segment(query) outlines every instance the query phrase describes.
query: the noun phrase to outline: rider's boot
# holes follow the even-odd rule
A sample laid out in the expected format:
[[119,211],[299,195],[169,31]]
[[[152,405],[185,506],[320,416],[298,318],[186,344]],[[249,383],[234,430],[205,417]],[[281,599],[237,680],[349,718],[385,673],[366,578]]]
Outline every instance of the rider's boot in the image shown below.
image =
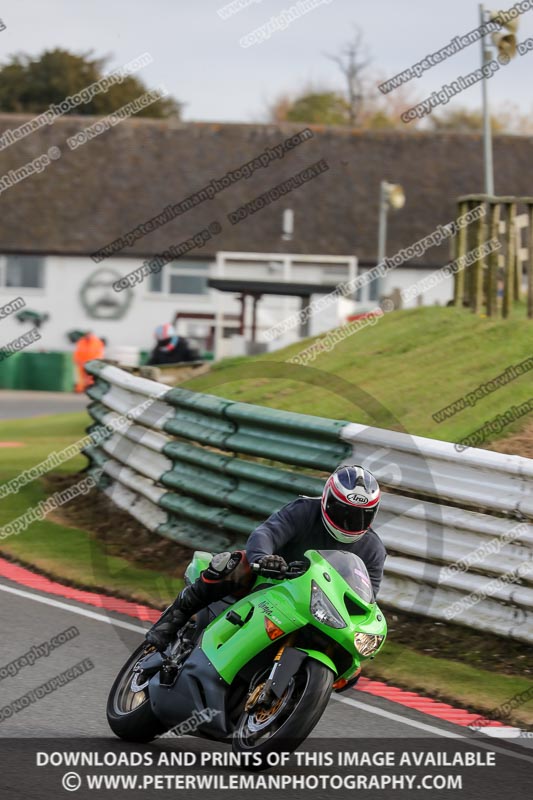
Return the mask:
[[190,617],[213,601],[211,584],[204,582],[201,577],[193,583],[183,589],[177,597],[168,611],[146,634],[146,641],[160,651],[164,651],[174,639],[179,629],[183,627]]
[[222,553],[214,555],[209,565],[195,582],[184,588],[162,619],[149,630],[146,636],[146,641],[160,651],[164,651],[176,635],[179,629],[184,626],[191,616],[215,601],[220,599],[237,588],[240,574],[245,576],[249,586],[250,575],[244,551]]

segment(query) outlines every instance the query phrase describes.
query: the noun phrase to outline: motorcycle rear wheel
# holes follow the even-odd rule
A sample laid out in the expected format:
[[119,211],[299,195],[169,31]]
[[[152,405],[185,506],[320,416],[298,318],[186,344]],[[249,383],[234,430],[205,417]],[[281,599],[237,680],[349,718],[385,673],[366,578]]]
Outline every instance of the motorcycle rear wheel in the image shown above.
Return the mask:
[[[307,738],[322,716],[330,698],[334,677],[332,671],[316,660],[308,658],[302,664],[281,698],[273,702],[269,708],[252,709],[244,712],[240,719],[233,736],[232,747],[234,753],[258,753],[264,756],[272,752],[292,752]],[[265,768],[270,765],[264,762],[260,768]]]
[[112,731],[119,737],[128,741],[139,742],[148,742],[167,730],[153,712],[150,703],[148,685],[131,683],[135,678],[134,667],[147,650],[147,646],[144,642],[136,649],[122,668],[117,676],[109,694],[107,704],[107,719]]

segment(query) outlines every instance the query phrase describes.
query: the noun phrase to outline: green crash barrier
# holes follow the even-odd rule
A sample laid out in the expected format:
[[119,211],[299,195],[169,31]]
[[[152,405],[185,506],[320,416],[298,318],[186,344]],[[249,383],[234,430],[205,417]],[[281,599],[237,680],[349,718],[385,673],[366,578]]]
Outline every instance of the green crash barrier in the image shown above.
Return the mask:
[[87,372],[97,378],[99,377],[101,372],[109,366],[104,361],[98,360],[93,360],[86,363],[84,367]]
[[176,416],[164,425],[165,431],[178,436],[239,453],[258,456],[290,464],[327,471],[333,469],[351,450],[350,446],[340,440],[340,431],[346,425],[347,421],[334,421],[308,415],[302,415],[219,398],[215,396],[197,393],[181,388],[176,388],[169,391],[162,400],[176,407]]
[[[513,508],[528,511],[527,477],[533,468],[527,459],[519,459],[471,449],[468,485],[452,478],[454,461],[453,444],[418,438],[414,443],[404,434],[272,409],[166,386],[134,376],[102,362],[93,362],[90,369],[97,383],[87,391],[93,401],[88,408],[94,438],[84,451],[89,460],[89,470],[112,501],[156,534],[194,549],[215,552],[242,549],[249,534],[270,514],[299,495],[320,496],[326,474],[353,458],[354,446],[363,459],[387,440],[398,463],[405,464],[411,460],[420,466],[386,494],[388,518],[384,540],[392,552],[388,564],[389,580],[383,588],[387,604],[442,621],[450,602],[450,592],[460,598],[482,590],[488,579],[515,569],[520,554],[508,553],[509,565],[497,561],[488,566],[487,575],[474,571],[451,587],[440,583],[443,564],[458,562],[464,553],[463,532],[473,543],[486,541],[487,534],[516,527],[507,514]],[[526,587],[517,592],[508,587],[497,600],[486,598],[469,614],[462,615],[462,624],[530,643],[533,639],[528,619],[531,603]],[[157,404],[131,425],[102,431],[98,426],[122,418],[154,393]],[[483,508],[491,507],[494,481],[507,487],[496,505],[500,519],[477,513],[480,491]],[[441,525],[447,537],[447,551],[428,547],[428,529]],[[428,482],[423,466],[427,458],[440,465],[434,476],[434,489]],[[409,542],[398,549],[398,535],[403,523],[410,531]],[[487,472],[486,480],[476,484],[475,469]],[[107,435],[113,435],[114,448],[105,451]],[[434,597],[431,604],[426,603],[428,591]]]
[[[159,454],[173,465],[160,474],[155,484],[166,490],[157,501],[157,505],[167,513],[166,521],[157,527],[158,534],[190,546],[212,550],[239,546],[262,520],[299,495],[320,496],[325,478],[302,473],[301,468],[327,473],[336,468],[351,451],[351,445],[340,440],[340,432],[347,423],[272,409],[234,401],[177,387],[163,393],[158,401],[174,411],[161,428],[169,441],[143,434],[153,423],[138,420],[130,431],[122,428],[116,435],[127,438],[132,447],[144,448],[138,454],[155,464]],[[92,400],[87,411],[97,425],[104,425],[113,405],[124,402],[124,394],[117,394],[107,406],[106,395],[122,384],[122,376],[99,360],[90,364],[88,370],[97,380],[86,392]],[[110,458],[121,461],[120,448],[115,456],[107,455],[101,442],[84,450],[93,467],[101,467]],[[147,491],[140,490],[139,497],[149,498],[152,482],[145,477]],[[135,395],[137,379],[131,377],[127,389]],[[139,384],[139,394],[146,394],[146,384]],[[140,505],[135,516],[143,512]],[[294,469],[282,468],[285,463]],[[121,408],[122,415],[130,410]]]
[[205,414],[219,417],[223,415],[227,407],[233,405],[233,401],[222,398],[212,395],[198,393],[193,391],[177,387],[170,390],[162,399],[168,404],[179,408],[199,411]]
[[[163,453],[175,463],[173,469],[163,474],[160,480],[164,485],[191,494],[239,508],[243,508],[264,517],[291,500],[299,493],[317,495],[321,493],[323,481],[319,479],[303,476],[283,470],[208,451],[197,447],[176,442],[171,442],[163,448]],[[280,486],[288,487],[281,491]]]
[[163,447],[163,454],[175,461],[204,466],[214,471],[227,474],[237,478],[241,478],[255,481],[263,486],[269,486],[276,487],[280,485],[290,486],[291,493],[316,495],[321,493],[323,484],[321,479],[292,472],[242,459],[232,455],[217,453],[187,443],[171,442]]
[[293,434],[301,434],[316,439],[323,438],[325,442],[338,441],[341,429],[349,423],[345,421],[329,420],[313,416],[277,410],[229,400],[210,395],[202,394],[179,388],[170,390],[162,399],[167,403],[174,406],[198,411],[213,416],[221,417],[234,422],[235,428],[245,426],[249,428],[257,427],[263,430],[276,429]]
[[29,390],[63,392],[73,392],[75,379],[72,354],[68,352],[23,352],[13,354],[0,362],[0,388],[18,390]]
[[111,484],[112,480],[103,470],[107,457],[104,452],[97,447],[90,445],[82,450],[82,453],[90,460],[90,465],[87,471],[95,480],[97,485],[100,490],[104,490]]
[[219,528],[246,536],[262,521],[243,514],[237,514],[225,508],[218,506],[208,506],[202,502],[198,502],[190,497],[177,495],[169,492],[163,495],[159,501],[161,507],[181,517],[185,517],[197,523],[208,525],[215,528]]
[[97,401],[101,401],[110,388],[110,384],[103,380],[99,379],[94,384],[90,386],[86,389],[86,393],[92,400]]
[[97,447],[93,445],[89,445],[82,450],[83,454],[90,459],[91,463],[90,467],[90,471],[96,470],[96,469],[100,470],[104,465],[107,457],[103,451]]
[[196,441],[204,444],[221,447],[226,450],[225,443],[229,436],[235,432],[235,426],[230,422],[212,417],[203,416],[192,411],[179,409],[174,418],[167,421],[163,427],[164,431],[178,436]]
[[249,428],[241,427],[237,433],[229,435],[226,439],[224,445],[226,449],[245,454],[254,455],[298,466],[326,471],[335,468],[339,463],[352,450],[347,445],[339,441],[334,444],[313,441],[312,434],[305,438],[259,428]]
[[226,534],[219,529],[211,530],[194,524],[191,520],[182,518],[169,513],[167,522],[160,525],[157,529],[157,534],[188,547],[192,545],[196,549],[214,552],[225,550],[231,548],[243,548],[245,539],[235,541],[235,536]]
[[257,406],[240,402],[234,402],[226,410],[226,416],[238,422],[241,429],[244,422],[249,426],[259,426],[267,430],[271,428],[280,429],[291,434],[300,433],[317,438],[323,437],[331,442],[338,439],[341,429],[347,425],[346,421],[330,420],[314,416]]
[[[97,399],[87,406],[87,411],[89,414],[98,425],[102,426],[105,424],[104,417],[109,413],[109,409],[103,406]],[[90,432],[89,427],[86,432]]]
[[161,483],[166,486],[191,495],[205,498],[209,502],[218,502],[238,508],[245,508],[249,511],[267,517],[274,510],[294,498],[290,493],[268,489],[250,481],[244,481],[238,482],[236,478],[218,475],[210,470],[188,465],[175,464],[173,470],[163,474],[161,478]]

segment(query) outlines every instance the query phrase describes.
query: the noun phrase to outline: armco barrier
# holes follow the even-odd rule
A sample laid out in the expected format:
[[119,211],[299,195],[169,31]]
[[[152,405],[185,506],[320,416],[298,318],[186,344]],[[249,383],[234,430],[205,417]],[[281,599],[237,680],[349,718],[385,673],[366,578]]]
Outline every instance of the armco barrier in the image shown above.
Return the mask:
[[[533,643],[533,460],[473,449],[457,454],[452,444],[360,425],[255,406],[181,388],[171,389],[97,361],[87,366],[96,379],[88,391],[95,443],[85,450],[91,469],[102,468],[101,487],[118,507],[124,508],[151,531],[198,549],[217,551],[242,545],[255,526],[274,511],[300,494],[319,496],[325,475],[342,463],[360,463],[375,472],[385,492],[375,528],[389,550],[380,597],[382,604],[445,621],[461,606],[453,622]],[[127,412],[132,418],[123,425]]]

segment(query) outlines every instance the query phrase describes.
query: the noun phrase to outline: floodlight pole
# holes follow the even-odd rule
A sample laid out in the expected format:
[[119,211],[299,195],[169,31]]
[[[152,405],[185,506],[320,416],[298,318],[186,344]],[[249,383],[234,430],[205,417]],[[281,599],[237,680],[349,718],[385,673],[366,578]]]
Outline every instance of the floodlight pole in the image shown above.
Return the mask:
[[[378,239],[378,265],[384,261],[386,254],[387,226],[389,204],[387,191],[388,181],[382,180],[380,185],[379,208]],[[375,278],[376,284],[376,294],[379,302],[380,277]]]
[[[490,119],[488,95],[487,82],[487,78],[483,77],[481,82],[482,87],[483,127],[484,174],[484,191],[486,195],[494,196],[494,175],[493,166],[492,133]],[[485,35],[480,39],[481,45],[481,63],[483,68],[486,62]],[[482,27],[485,23],[485,13],[484,4],[479,4],[480,16],[480,24]]]

